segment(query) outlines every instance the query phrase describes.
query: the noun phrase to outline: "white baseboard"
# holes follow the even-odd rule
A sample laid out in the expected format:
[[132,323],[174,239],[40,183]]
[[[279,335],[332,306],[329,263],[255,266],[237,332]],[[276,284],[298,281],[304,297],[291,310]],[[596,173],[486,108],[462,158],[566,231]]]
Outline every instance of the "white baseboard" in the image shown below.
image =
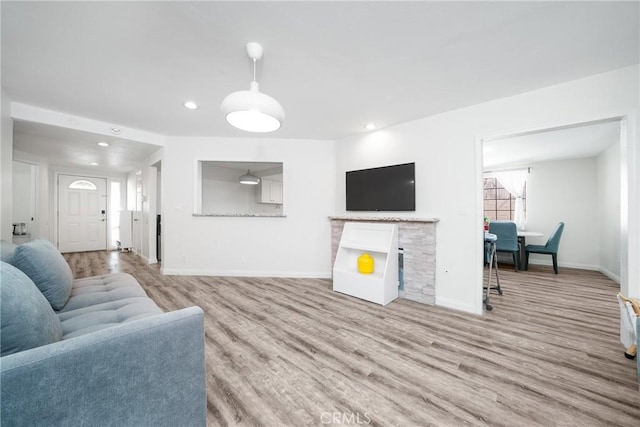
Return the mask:
[[331,278],[331,272],[315,272],[281,271],[277,272],[271,271],[257,271],[235,270],[220,270],[196,269],[162,268],[162,273],[165,275],[201,276],[239,277],[264,277],[287,278],[320,278],[327,279]]
[[[620,284],[621,279],[619,275],[617,275],[606,269],[600,266],[594,265],[585,264],[577,263],[568,263],[564,262],[562,263],[558,263],[559,268],[563,267],[568,268],[572,268],[581,269],[585,270],[598,271],[617,283]],[[529,264],[533,265],[537,265],[552,266],[552,262],[550,261],[530,260]]]
[[612,280],[619,284],[621,283],[621,279],[619,275],[617,275],[610,271],[602,267],[601,267],[597,270],[599,271],[606,276]]
[[447,298],[439,297],[436,294],[436,298],[435,302],[437,306],[439,306],[456,310],[463,311],[469,313],[481,315],[482,313],[482,307],[480,311],[478,311],[475,306],[468,304],[460,303],[460,301]]
[[[563,267],[567,268],[571,268],[587,270],[600,271],[601,266],[587,264],[567,262],[559,262],[558,265],[559,268]],[[530,259],[529,264],[531,265],[535,265],[552,266],[553,264],[551,260],[548,261],[544,260],[534,260]]]
[[135,254],[140,257],[146,264],[154,264],[158,263],[158,262],[157,258],[149,258],[141,254],[137,253]]

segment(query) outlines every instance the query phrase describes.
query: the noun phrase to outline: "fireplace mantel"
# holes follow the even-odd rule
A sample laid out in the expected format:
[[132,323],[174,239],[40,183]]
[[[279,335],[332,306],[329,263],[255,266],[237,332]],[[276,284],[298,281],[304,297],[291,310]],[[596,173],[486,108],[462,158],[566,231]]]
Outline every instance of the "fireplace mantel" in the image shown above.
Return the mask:
[[431,223],[435,223],[439,222],[439,218],[425,218],[403,217],[389,217],[367,216],[361,216],[341,215],[339,216],[329,216],[330,220],[358,221],[375,222],[373,221],[386,222],[414,222]]

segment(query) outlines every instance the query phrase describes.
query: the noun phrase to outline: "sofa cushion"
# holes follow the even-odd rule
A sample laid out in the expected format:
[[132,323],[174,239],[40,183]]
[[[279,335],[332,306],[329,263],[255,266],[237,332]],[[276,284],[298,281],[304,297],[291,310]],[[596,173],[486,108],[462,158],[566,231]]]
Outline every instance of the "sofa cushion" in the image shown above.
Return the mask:
[[110,302],[89,306],[75,310],[57,313],[58,317],[61,322],[63,331],[63,339],[67,339],[72,338],[140,319],[163,313],[154,302],[148,297],[133,297]]
[[17,245],[3,239],[0,242],[0,255],[1,261],[7,263],[12,264],[13,259],[15,251]]
[[65,306],[57,315],[62,324],[64,340],[132,321],[163,313],[156,304],[149,298],[133,276],[125,273],[116,273],[75,280],[70,298]]
[[74,280],[71,293],[67,303],[60,312],[66,312],[109,302],[117,301],[129,298],[141,297],[148,298],[145,292],[133,276],[125,273],[115,273]]
[[64,258],[52,243],[44,239],[37,239],[37,240],[23,244],[17,246],[13,260],[13,265],[20,269],[31,279],[46,298],[55,310],[62,309],[70,296],[73,282],[73,276],[69,266]]
[[0,347],[2,356],[59,341],[63,335],[61,323],[49,303],[31,280],[21,271],[6,262],[0,262]]

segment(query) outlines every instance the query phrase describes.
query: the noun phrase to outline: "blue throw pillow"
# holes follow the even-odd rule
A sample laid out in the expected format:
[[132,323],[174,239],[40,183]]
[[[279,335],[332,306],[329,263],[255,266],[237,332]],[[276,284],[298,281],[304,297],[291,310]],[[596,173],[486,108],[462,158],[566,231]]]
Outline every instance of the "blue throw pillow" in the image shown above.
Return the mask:
[[0,352],[2,356],[59,341],[63,334],[61,323],[48,302],[32,281],[22,272],[8,263],[0,262]]
[[69,266],[64,258],[53,244],[47,240],[43,239],[38,239],[34,241],[20,245],[16,248],[13,260],[13,264],[28,276],[35,284],[56,311],[62,309],[67,302],[71,293],[73,281],[73,276]]

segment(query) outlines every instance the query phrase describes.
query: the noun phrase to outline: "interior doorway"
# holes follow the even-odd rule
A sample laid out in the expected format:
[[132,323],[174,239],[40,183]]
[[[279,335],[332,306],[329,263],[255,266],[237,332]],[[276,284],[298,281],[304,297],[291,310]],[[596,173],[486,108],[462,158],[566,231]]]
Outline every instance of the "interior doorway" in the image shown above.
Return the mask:
[[58,179],[58,244],[60,252],[76,252],[102,250],[107,250],[107,179],[82,176],[59,174]]
[[[483,171],[495,171],[518,168],[528,169],[526,188],[526,231],[543,233],[543,237],[527,238],[526,243],[543,245],[560,220],[566,223],[558,254],[560,270],[564,267],[599,271],[618,283],[623,285],[627,272],[624,260],[628,251],[624,241],[624,225],[626,192],[628,177],[625,171],[627,162],[626,148],[625,118],[615,117],[609,119],[536,130],[481,139],[482,163]],[[551,257],[531,255],[530,263],[546,266],[552,274]]]
[[17,244],[24,243],[32,240],[38,233],[37,198],[37,188],[38,166],[32,164],[19,161],[14,161],[12,171],[13,203],[13,242]]

